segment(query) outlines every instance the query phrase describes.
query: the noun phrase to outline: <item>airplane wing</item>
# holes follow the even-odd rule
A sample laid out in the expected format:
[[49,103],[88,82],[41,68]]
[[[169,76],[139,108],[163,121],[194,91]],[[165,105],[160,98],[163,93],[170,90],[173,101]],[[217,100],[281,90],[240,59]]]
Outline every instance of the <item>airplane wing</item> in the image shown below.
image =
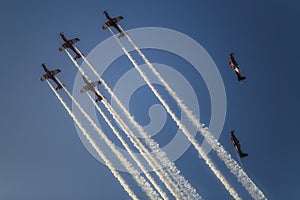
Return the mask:
[[119,16],[113,19],[116,23],[117,23],[125,18],[121,17],[123,16]]
[[62,51],[66,49],[67,48],[69,47],[65,44],[67,43],[65,43],[63,44],[59,47],[59,51]]
[[[64,49],[69,48],[69,45],[67,43],[62,44],[59,48],[59,51],[66,50]],[[76,38],[69,40],[70,44],[72,45],[79,41],[79,38]]]
[[54,70],[50,71],[50,75],[49,73],[44,74],[40,79],[42,81],[44,81],[50,78],[53,78],[53,76],[61,72],[59,69]]
[[102,27],[103,30],[106,29],[112,25],[108,22],[106,22]]
[[44,75],[40,78],[41,81],[45,81],[45,80],[49,79],[49,76],[46,74]]
[[90,90],[89,86],[87,85],[83,87],[80,91],[82,93],[86,92],[86,91]]
[[75,38],[73,39],[72,39],[69,41],[71,45],[72,43],[72,45],[79,41],[79,38]]
[[100,81],[96,81],[91,83],[92,87],[94,87],[98,86],[101,82]]
[[61,72],[59,69],[54,70],[50,71],[51,74],[54,75],[55,75]]

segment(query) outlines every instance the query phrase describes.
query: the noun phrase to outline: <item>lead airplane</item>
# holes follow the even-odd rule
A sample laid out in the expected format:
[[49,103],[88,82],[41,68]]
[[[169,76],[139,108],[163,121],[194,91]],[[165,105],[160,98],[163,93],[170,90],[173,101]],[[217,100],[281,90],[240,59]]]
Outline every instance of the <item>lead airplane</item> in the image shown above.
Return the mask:
[[243,152],[242,152],[240,143],[239,142],[237,138],[235,137],[233,129],[230,133],[231,135],[231,140],[233,145],[235,149],[238,153],[241,159],[242,158],[248,156],[248,154]]
[[238,65],[238,64],[235,59],[233,55],[235,53],[230,53],[230,59],[229,64],[236,74],[239,82],[242,84],[242,81],[246,79],[246,77],[241,75]]
[[66,49],[67,48],[71,49],[76,55],[74,58],[74,60],[76,60],[80,58],[81,58],[81,56],[77,50],[75,49],[73,45],[79,41],[79,38],[74,38],[70,40],[69,40],[65,37],[63,33],[60,33],[60,35],[64,42],[59,48],[59,51],[62,51]]
[[123,37],[124,35],[125,37],[125,34],[121,29],[117,23],[125,18],[121,17],[123,16],[119,16],[115,18],[110,17],[110,16],[107,11],[104,11],[104,14],[108,21],[104,23],[104,25],[102,27],[103,31],[104,30],[111,26],[115,28],[120,34],[118,37],[119,38]]
[[94,93],[97,97],[97,99],[95,101],[97,102],[102,100],[103,99],[101,95],[99,95],[95,88],[97,86],[102,83],[100,81],[90,82],[88,80],[85,76],[82,76],[83,79],[86,84],[87,85],[83,87],[80,91],[82,93],[83,93],[89,90],[93,92],[94,92]]
[[61,72],[59,69],[53,70],[52,71],[48,70],[48,69],[44,63],[42,65],[43,68],[46,73],[47,74],[45,74],[39,79],[42,81],[49,80],[47,79],[52,79],[57,85],[56,90],[58,90],[62,88],[63,86],[63,85],[59,83],[60,82],[56,79],[55,75]]

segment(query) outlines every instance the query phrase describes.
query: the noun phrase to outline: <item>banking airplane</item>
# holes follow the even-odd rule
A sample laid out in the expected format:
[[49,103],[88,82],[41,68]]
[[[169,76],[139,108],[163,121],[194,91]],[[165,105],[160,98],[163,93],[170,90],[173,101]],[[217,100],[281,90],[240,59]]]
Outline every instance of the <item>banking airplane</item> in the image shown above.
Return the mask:
[[63,33],[60,33],[60,35],[64,42],[59,48],[59,51],[62,51],[66,49],[67,48],[71,49],[76,55],[74,58],[74,60],[76,60],[80,58],[81,58],[81,56],[78,51],[74,48],[73,44],[74,44],[79,41],[79,38],[76,38],[69,40],[65,37]]
[[52,79],[57,85],[56,90],[58,90],[62,88],[64,86],[60,84],[56,78],[55,75],[61,72],[59,69],[53,70],[52,71],[48,70],[45,64],[42,64],[43,69],[47,73],[43,75],[40,79],[42,81],[44,81],[48,79]]
[[234,71],[236,74],[239,82],[242,83],[243,80],[247,78],[246,77],[241,75],[238,65],[238,64],[235,59],[233,55],[235,53],[230,53],[230,59],[229,63],[231,67]]
[[121,29],[117,23],[125,18],[121,17],[123,16],[119,16],[115,18],[110,17],[110,16],[107,11],[104,11],[104,14],[108,21],[102,26],[103,31],[104,30],[111,26],[115,28],[120,34],[118,37],[119,38],[123,37],[124,35],[125,37],[125,34]]
[[237,138],[235,137],[233,129],[230,133],[231,135],[231,140],[233,145],[235,149],[238,153],[241,159],[242,158],[248,156],[248,154],[243,152],[242,152],[240,143],[239,142]]
[[89,90],[93,92],[94,92],[94,93],[97,97],[96,102],[101,101],[103,99],[101,95],[99,95],[95,88],[97,86],[102,83],[100,81],[90,82],[88,80],[85,76],[82,76],[83,79],[86,84],[80,91],[82,93],[83,93]]

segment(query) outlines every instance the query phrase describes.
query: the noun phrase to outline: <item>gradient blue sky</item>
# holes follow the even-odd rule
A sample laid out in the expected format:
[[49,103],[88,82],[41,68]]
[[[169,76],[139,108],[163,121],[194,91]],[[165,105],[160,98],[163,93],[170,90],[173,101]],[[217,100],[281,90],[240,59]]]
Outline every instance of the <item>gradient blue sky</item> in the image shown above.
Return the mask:
[[[0,77],[1,94],[0,105],[1,109],[0,132],[0,199],[14,200],[19,199],[130,199],[106,167],[91,156],[81,143],[72,120],[45,83],[41,83],[39,79],[43,72],[40,66],[44,61],[51,69],[59,68],[63,71],[59,76],[71,91],[77,71],[64,53],[57,52],[61,41],[58,34],[63,31],[69,37],[78,37],[82,40],[77,45],[86,55],[98,44],[110,36],[109,32],[100,30],[105,20],[101,12],[108,9],[112,15],[123,15],[125,19],[121,22],[124,29],[144,27],[161,27],[173,29],[184,33],[203,45],[216,63],[224,81],[227,95],[227,115],[220,141],[231,154],[236,156],[228,134],[229,129],[235,129],[244,149],[249,155],[243,162],[247,173],[265,194],[270,199],[299,199],[300,163],[298,159],[299,147],[299,133],[297,125],[299,118],[299,67],[300,3],[296,1],[258,1],[244,2],[231,0],[227,1],[149,1],[77,1],[11,1],[5,0],[0,3],[1,44],[0,49],[2,61]],[[228,193],[191,147],[176,163],[181,172],[205,199],[230,199]],[[234,74],[228,65],[228,54],[234,50],[242,71],[247,77],[244,85],[239,85]],[[211,157],[244,199],[252,199],[212,151]],[[146,198],[127,173],[121,173],[141,198]],[[204,120],[210,116],[204,116],[210,105],[203,104]],[[150,60],[164,62],[154,53]],[[137,102],[140,94],[136,94]]]

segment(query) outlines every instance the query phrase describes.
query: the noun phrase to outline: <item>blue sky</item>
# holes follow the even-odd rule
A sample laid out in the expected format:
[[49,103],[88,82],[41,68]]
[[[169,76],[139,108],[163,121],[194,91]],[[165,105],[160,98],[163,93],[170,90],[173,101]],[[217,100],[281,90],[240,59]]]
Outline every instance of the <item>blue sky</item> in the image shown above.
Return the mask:
[[[200,43],[210,55],[216,64],[224,81],[227,98],[227,113],[224,128],[219,140],[232,155],[236,156],[228,134],[229,130],[235,129],[244,149],[250,155],[242,161],[247,173],[265,194],[270,199],[299,199],[299,176],[300,163],[297,158],[299,150],[298,140],[299,86],[298,80],[299,36],[300,3],[296,1],[241,2],[237,1],[191,1],[187,2],[161,1],[96,1],[15,1],[1,1],[0,8],[1,43],[0,50],[2,60],[1,83],[0,160],[0,199],[7,199],[130,199],[106,167],[95,159],[85,148],[78,135],[72,120],[45,83],[41,83],[39,79],[43,72],[40,66],[44,61],[51,69],[60,68],[63,72],[58,76],[71,91],[77,71],[65,54],[58,51],[61,40],[58,33],[64,32],[68,38],[78,37],[82,40],[77,45],[86,56],[95,46],[110,36],[109,31],[102,31],[101,26],[105,21],[102,11],[109,10],[112,16],[123,15],[124,19],[121,24],[125,30],[143,27],[164,27],[184,33]],[[205,199],[230,199],[229,194],[206,166],[203,160],[198,159],[196,151],[191,147],[175,163],[182,173]],[[213,152],[209,154],[243,199],[252,199]],[[236,81],[236,77],[228,65],[228,56],[231,51],[235,52],[242,71],[248,77],[242,86]],[[206,100],[200,104],[203,120],[208,123],[210,107],[208,93],[198,91],[197,96]],[[120,172],[141,198],[146,198],[127,173]],[[130,106],[134,113],[135,106],[141,108],[141,94],[137,93]],[[156,52],[149,52],[151,61],[164,62],[163,56]],[[126,64],[125,69],[133,68],[128,61],[119,60],[119,64]],[[116,68],[107,75],[112,77],[121,72]],[[146,114],[133,113],[143,121]],[[176,128],[171,121],[166,130]],[[192,72],[182,72],[187,76],[192,76]],[[199,77],[200,88],[205,86]],[[177,62],[175,58],[165,62]],[[163,143],[168,139],[160,136]],[[71,106],[70,100],[63,96]],[[197,87],[194,79],[193,87]]]

